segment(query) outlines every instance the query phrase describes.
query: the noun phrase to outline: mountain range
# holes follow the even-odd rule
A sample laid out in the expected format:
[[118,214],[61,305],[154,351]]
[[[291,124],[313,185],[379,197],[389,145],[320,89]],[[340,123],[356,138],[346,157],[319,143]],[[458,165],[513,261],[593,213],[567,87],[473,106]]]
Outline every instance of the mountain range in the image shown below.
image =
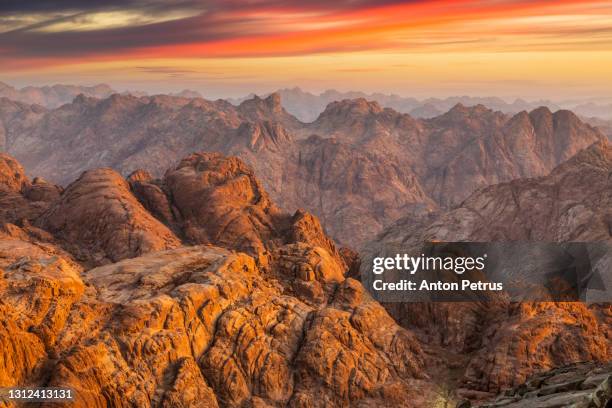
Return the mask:
[[552,112],[544,107],[509,115],[479,105],[471,107],[458,104],[445,113],[430,119],[418,119],[364,99],[343,100],[330,103],[314,122],[303,123],[285,110],[279,94],[249,99],[236,106],[224,100],[212,101],[163,95],[141,97],[114,94],[104,99],[80,96],[54,110],[0,98],[0,148],[22,162],[30,174],[40,176],[63,186],[90,168],[111,167],[125,176],[141,168],[157,177],[183,157],[195,151],[210,151],[237,156],[253,168],[274,201],[289,213],[303,207],[319,217],[329,234],[342,245],[358,248],[396,220],[408,214],[424,214],[458,205],[477,189],[518,178],[542,176],[587,146],[606,138],[599,130],[583,122],[571,111]]
[[[612,120],[612,101],[608,98],[599,98],[553,101],[545,99],[534,101],[528,101],[518,98],[511,102],[498,97],[455,96],[443,98],[431,98],[420,99],[391,94],[377,93],[368,94],[363,92],[353,91],[343,92],[331,89],[318,94],[311,93],[297,87],[280,89],[274,92],[281,96],[283,107],[302,122],[313,122],[330,102],[348,99],[364,99],[378,102],[381,106],[391,108],[401,113],[407,113],[416,118],[431,118],[442,114],[457,104],[468,106],[484,105],[490,109],[510,114],[515,114],[523,110],[529,111],[544,106],[552,110],[568,109],[589,122],[606,121]],[[36,104],[49,108],[55,108],[72,101],[79,94],[99,98],[105,98],[117,92],[108,85],[102,84],[87,86],[57,84],[49,86],[30,86],[19,88],[0,82],[0,96],[28,104]],[[187,88],[179,92],[171,92],[166,95],[190,98],[203,98],[202,93]],[[252,99],[255,94],[239,98],[225,98],[236,106],[248,99]],[[150,95],[146,91],[128,90],[121,93],[139,97]],[[270,93],[262,95],[268,97]]]
[[286,110],[281,93],[247,99],[236,105],[224,100],[209,101],[188,92],[180,95],[137,96],[128,94],[97,97],[81,94],[55,108],[0,97],[0,147],[6,154],[0,155],[0,340],[0,386],[68,386],[76,392],[75,406],[206,406],[210,407],[437,406],[599,406],[609,398],[612,313],[609,303],[513,303],[502,297],[471,303],[377,303],[358,279],[387,245],[417,250],[430,241],[609,242],[612,235],[612,148],[603,132],[570,111],[541,107],[512,114],[458,103],[432,118],[418,118],[363,98],[332,100],[314,120],[304,123]]
[[[314,121],[329,103],[346,99],[364,99],[378,102],[382,107],[391,108],[401,113],[407,113],[416,118],[430,118],[441,115],[457,104],[468,106],[483,105],[490,109],[509,114],[515,114],[524,110],[531,110],[544,106],[554,111],[562,109],[570,109],[578,115],[585,118],[597,118],[607,120],[612,119],[612,102],[608,99],[586,100],[566,100],[558,101],[544,100],[528,101],[518,98],[511,102],[498,97],[455,96],[443,98],[431,98],[420,99],[391,94],[358,92],[354,91],[342,92],[335,90],[327,90],[319,94],[314,94],[296,87],[276,90],[281,97],[284,108],[303,122],[309,122]],[[256,95],[251,94],[246,97],[227,100],[237,105],[246,99],[250,99]]]
[[102,98],[110,97],[115,91],[111,87],[105,84],[90,86],[67,85],[59,84],[39,87],[33,86],[24,87],[19,89],[2,82],[0,82],[0,97],[5,97],[15,101],[22,102],[29,104],[35,104],[43,106],[47,108],[55,108],[70,102],[77,96],[81,94],[93,97]]

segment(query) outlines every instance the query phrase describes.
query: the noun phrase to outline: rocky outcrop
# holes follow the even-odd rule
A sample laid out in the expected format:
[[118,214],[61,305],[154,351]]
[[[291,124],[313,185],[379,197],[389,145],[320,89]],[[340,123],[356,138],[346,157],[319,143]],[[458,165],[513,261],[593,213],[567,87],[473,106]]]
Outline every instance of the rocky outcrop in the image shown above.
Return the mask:
[[[372,299],[359,282],[346,276],[351,255],[337,250],[315,217],[301,210],[292,216],[277,210],[248,167],[239,160],[214,154],[195,154],[184,159],[159,181],[139,170],[126,180],[110,169],[89,170],[63,192],[35,223],[46,230],[35,233],[7,223],[0,234],[0,353],[0,386],[41,386],[71,388],[74,394],[73,407],[140,406],[231,407],[254,406],[406,406],[406,400],[415,406],[426,406],[435,388],[427,377],[423,350],[413,334],[397,325],[382,306]],[[184,246],[171,227],[188,243],[203,241],[206,245]],[[161,215],[173,221],[169,228],[162,224]]]
[[0,154],[0,188],[2,191],[17,192],[23,192],[29,185],[29,181],[22,166],[13,158],[5,154]]
[[26,176],[23,167],[13,158],[4,154],[0,154],[0,222],[23,225],[28,224],[34,220],[49,207],[50,203],[59,197],[61,190],[59,187],[48,183],[42,179],[36,178],[32,181]]
[[[0,232],[0,341],[5,357],[0,363],[0,386],[32,386],[71,387],[75,392],[74,406],[207,406],[212,407],[277,406],[302,407],[345,406],[433,406],[441,401],[450,375],[454,395],[482,401],[545,370],[577,361],[609,361],[612,318],[609,306],[564,303],[514,304],[508,302],[448,304],[413,304],[385,308],[375,301],[356,279],[360,256],[347,249],[338,249],[315,217],[302,209],[292,215],[277,208],[248,165],[237,159],[214,153],[191,154],[157,178],[144,171],[133,172],[127,180],[111,169],[90,170],[63,190],[40,180],[29,181],[12,158],[5,158],[5,191],[30,204],[40,203],[42,211],[30,214],[19,226],[5,220]],[[465,203],[483,202],[481,222],[451,223],[444,230],[439,220],[466,209],[465,205],[447,213],[418,211],[381,235],[381,242],[398,240],[407,245],[438,237],[448,239],[481,235],[506,217],[504,208],[535,197],[563,209],[576,207],[575,218],[541,218],[542,210],[525,211],[527,225],[547,225],[537,237],[545,241],[562,229],[570,237],[601,239],[608,218],[610,146],[602,142],[583,151],[545,177],[514,182],[518,199],[508,200],[505,183],[474,194]],[[577,204],[566,186],[580,192],[582,208]]]
[[[413,236],[416,243],[419,239],[449,241],[457,240],[486,241],[588,241],[610,240],[611,233],[612,186],[610,176],[612,169],[612,145],[604,141],[592,145],[555,169],[546,177],[530,179],[519,179],[485,188],[469,197],[460,207],[432,219],[427,226],[414,225],[415,229],[423,230],[419,236]],[[404,235],[409,225],[402,223],[402,231],[398,228],[391,228],[385,234],[390,240],[395,231]]]
[[[305,303],[285,293],[286,277],[276,282],[268,280],[251,257],[214,247],[190,247],[155,253],[90,270],[81,278],[96,290],[84,294],[76,290],[78,305],[64,304],[70,312],[62,323],[59,337],[49,344],[50,353],[56,353],[56,361],[49,366],[42,364],[49,386],[71,387],[75,393],[74,406],[140,405],[229,406],[282,404],[295,407],[333,405],[386,404],[408,400],[413,385],[424,387],[421,350],[411,334],[397,326],[380,305],[371,300],[357,281],[342,280],[333,298],[324,303]],[[46,354],[42,345],[39,350],[30,348],[29,352],[44,362]],[[15,341],[25,342],[28,338],[11,337]],[[28,380],[36,379],[35,375],[26,372]],[[82,320],[87,309],[86,321]]]
[[188,240],[198,243],[209,243],[257,254],[273,246],[280,237],[277,220],[282,216],[250,169],[243,162],[236,158],[226,158],[218,154],[194,154],[182,160],[175,168],[168,171],[164,178],[164,185],[180,215],[181,229]]
[[12,226],[13,234],[0,233],[0,289],[2,300],[0,307],[1,312],[0,337],[3,357],[0,361],[0,386],[7,387],[28,384],[32,381],[43,381],[49,360],[54,357],[52,350],[67,322],[72,308],[85,291],[85,287],[80,275],[82,268],[61,251],[48,245],[35,244],[25,241],[27,234]]
[[[602,408],[607,408],[612,400],[612,366],[608,364],[587,363],[575,364],[558,368],[533,376],[524,383],[515,388],[507,390],[504,394],[497,397],[494,402],[478,405],[482,408],[507,407],[512,408],[531,408],[570,407],[583,408],[591,407]],[[466,402],[457,407],[469,408],[471,404]]]
[[181,244],[180,240],[164,225],[147,212],[130,191],[128,183],[115,171],[108,169],[100,169],[86,172],[66,189],[59,199],[37,221],[37,225],[53,234],[65,244],[79,259],[97,264],[116,261],[137,256],[148,252],[177,247]]

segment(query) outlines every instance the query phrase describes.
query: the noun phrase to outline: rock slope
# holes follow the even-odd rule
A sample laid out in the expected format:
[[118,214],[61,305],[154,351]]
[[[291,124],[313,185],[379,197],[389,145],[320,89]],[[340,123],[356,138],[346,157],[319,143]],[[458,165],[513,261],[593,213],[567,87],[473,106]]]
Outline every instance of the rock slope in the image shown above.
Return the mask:
[[[427,406],[435,387],[427,378],[424,353],[414,334],[396,324],[383,307],[371,298],[358,281],[346,276],[351,260],[324,233],[316,218],[302,210],[292,215],[278,211],[248,167],[238,159],[203,153],[189,156],[167,171],[163,179],[154,179],[141,170],[126,180],[110,169],[89,170],[56,196],[47,195],[38,212],[26,213],[26,217],[3,219],[0,238],[0,387],[21,386],[71,387],[76,398],[68,405],[76,407],[137,406],[186,407],[222,407]],[[31,183],[15,160],[4,155],[0,164],[0,194],[20,195],[27,205],[37,204],[23,193]]]
[[[594,407],[601,408],[606,408],[612,399],[612,364],[579,363],[548,371],[531,377],[528,381],[513,389],[508,390],[492,403],[479,406],[483,408],[492,408],[496,407],[519,408],[573,407],[580,408]],[[469,408],[469,403],[460,404],[458,408]]]
[[[445,363],[452,369],[460,368],[457,378],[457,394],[476,399],[484,398],[509,387],[517,386],[534,373],[579,361],[609,361],[612,356],[612,311],[609,304],[557,303],[509,303],[501,300],[492,303],[432,304],[387,304],[388,310],[402,325],[418,333],[422,340],[451,352]],[[394,245],[408,250],[420,247],[425,241],[540,241],[545,242],[586,241],[610,241],[612,237],[612,146],[606,142],[598,142],[587,148],[543,177],[517,180],[488,187],[473,194],[460,206],[451,211],[405,218],[383,232],[362,255],[362,270],[364,274],[371,258],[386,245]]]
[[[496,404],[525,403],[521,383],[528,381],[530,396],[552,402],[593,395],[591,384],[599,374],[589,370],[578,388],[561,389],[544,371],[580,361],[607,362],[612,354],[612,311],[609,305],[586,305],[578,303],[487,303],[382,305],[373,300],[357,279],[360,258],[347,248],[337,248],[315,216],[301,210],[291,214],[277,208],[250,168],[238,159],[215,153],[195,153],[182,158],[159,177],[139,169],[125,179],[111,169],[89,170],[63,189],[41,180],[29,180],[19,163],[7,155],[0,157],[0,347],[0,386],[69,386],[76,392],[72,406],[336,407],[406,406],[429,407],[464,398]],[[587,240],[609,239],[611,147],[603,141],[585,149],[544,177],[499,184],[474,193],[463,205],[449,212],[415,212],[380,235],[380,241],[414,245],[430,239]],[[571,393],[558,400],[532,388],[552,386],[549,391]],[[377,247],[369,245],[363,255],[364,265]],[[536,386],[529,382],[534,374],[543,380]],[[494,395],[516,387],[498,400]],[[555,208],[554,218],[543,208]]]

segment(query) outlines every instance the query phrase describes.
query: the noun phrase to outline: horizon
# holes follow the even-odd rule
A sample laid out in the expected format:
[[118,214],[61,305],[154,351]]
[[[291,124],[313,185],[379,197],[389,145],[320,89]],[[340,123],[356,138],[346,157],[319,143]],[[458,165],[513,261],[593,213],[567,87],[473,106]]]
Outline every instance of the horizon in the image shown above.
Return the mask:
[[[160,92],[144,88],[125,88],[117,87],[110,83],[102,82],[80,83],[59,82],[21,83],[0,79],[0,83],[13,88],[19,92],[29,88],[52,88],[57,86],[94,88],[100,86],[109,87],[114,93],[121,94],[142,93],[147,96],[164,95],[176,95],[182,92],[197,92],[204,99],[213,101],[219,99],[226,100],[232,102],[250,99],[255,96],[265,98],[271,94],[286,91],[294,91],[309,94],[315,97],[321,97],[327,93],[351,94],[350,93],[364,94],[356,97],[373,97],[380,96],[407,99],[414,99],[421,103],[431,100],[443,101],[456,98],[485,99],[497,99],[509,105],[519,102],[523,102],[528,104],[547,103],[559,105],[570,104],[585,104],[590,103],[601,104],[612,103],[612,97],[607,96],[601,97],[568,98],[564,99],[534,98],[528,98],[520,96],[501,96],[493,94],[475,94],[461,93],[436,96],[430,94],[418,95],[396,93],[392,92],[374,91],[370,92],[358,89],[350,89],[344,90],[333,88],[319,90],[305,89],[298,85],[255,92],[246,90],[242,94],[211,96],[200,90],[189,88],[175,88]],[[373,99],[369,100],[377,102]]]
[[303,3],[287,0],[268,0],[255,2],[187,0],[170,4],[156,0],[103,1],[82,3],[65,0],[30,4],[14,1],[0,3],[0,78],[19,87],[52,83],[110,83],[118,90],[145,90],[152,93],[167,93],[189,88],[211,98],[233,98],[296,86],[316,94],[326,90],[376,92],[419,98],[453,96],[467,94],[477,97],[496,96],[503,99],[554,100],[604,98],[612,93],[612,78],[607,67],[612,66],[612,4],[599,1],[527,1],[503,0],[484,4],[472,0],[394,1],[375,2],[371,0]]

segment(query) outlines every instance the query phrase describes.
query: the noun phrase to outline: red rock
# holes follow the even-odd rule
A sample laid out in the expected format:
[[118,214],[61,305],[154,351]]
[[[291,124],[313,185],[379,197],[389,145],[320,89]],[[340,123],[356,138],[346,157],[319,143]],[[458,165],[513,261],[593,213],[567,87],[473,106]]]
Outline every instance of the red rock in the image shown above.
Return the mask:
[[167,227],[150,215],[132,194],[126,181],[117,173],[109,169],[100,169],[86,172],[66,189],[59,200],[36,222],[42,228],[52,233],[80,258],[96,264],[138,256],[148,252],[177,247],[182,243]]

